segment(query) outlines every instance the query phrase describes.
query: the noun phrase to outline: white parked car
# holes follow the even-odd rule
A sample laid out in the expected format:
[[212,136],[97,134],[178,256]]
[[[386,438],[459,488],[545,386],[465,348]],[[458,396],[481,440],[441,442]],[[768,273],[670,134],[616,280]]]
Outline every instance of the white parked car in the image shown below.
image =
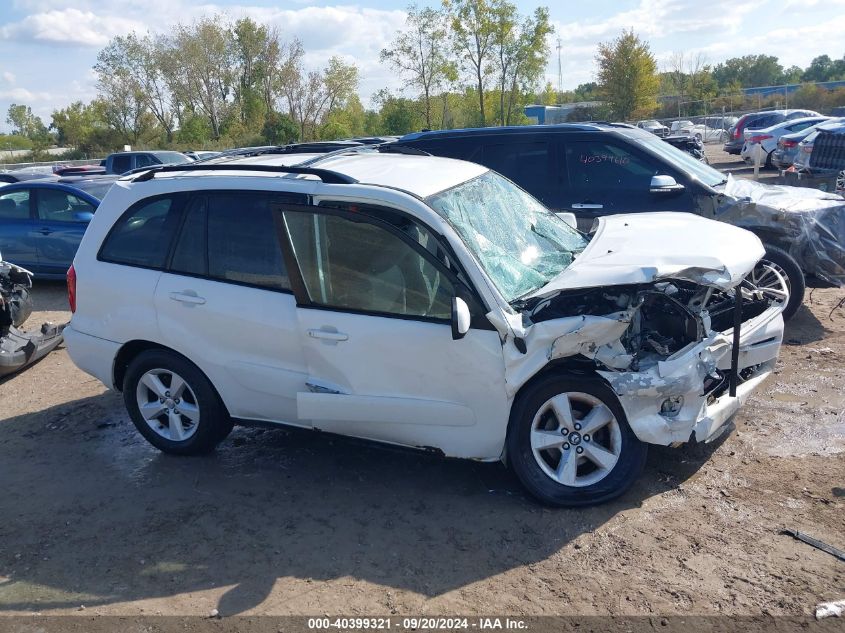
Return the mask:
[[723,142],[727,140],[729,135],[727,131],[721,128],[712,128],[702,124],[696,124],[689,120],[673,121],[670,128],[673,135],[684,135],[693,136],[704,142]]
[[812,116],[784,121],[763,129],[745,129],[743,133],[745,140],[741,153],[741,157],[746,163],[753,164],[758,160],[760,164],[766,167],[772,167],[772,154],[777,148],[778,140],[783,136],[801,131],[828,120],[830,117],[820,116]]
[[[120,179],[105,197],[85,235],[67,278],[73,318],[65,333],[69,354],[79,367],[119,391],[138,430],[161,451],[188,455],[212,450],[238,422],[279,423],[437,451],[449,456],[488,461],[505,459],[531,494],[549,505],[580,505],[613,499],[628,488],[642,471],[648,443],[664,445],[714,438],[745,399],[772,372],[782,339],[785,292],[756,290],[745,276],[778,275],[776,270],[756,265],[765,252],[758,237],[742,229],[688,214],[648,213],[600,218],[592,236],[579,233],[505,178],[477,164],[436,157],[351,150],[315,157],[303,166],[283,166],[291,157],[262,156],[213,160],[203,165],[159,167]],[[734,316],[744,321],[734,339]]]

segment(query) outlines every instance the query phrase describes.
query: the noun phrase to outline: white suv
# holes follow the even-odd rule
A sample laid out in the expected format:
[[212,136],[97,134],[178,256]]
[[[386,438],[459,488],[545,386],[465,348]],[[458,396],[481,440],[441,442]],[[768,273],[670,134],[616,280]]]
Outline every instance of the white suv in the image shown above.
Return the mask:
[[[647,442],[664,445],[713,438],[754,388],[772,371],[782,340],[784,292],[757,289],[745,276],[779,275],[777,270],[756,265],[765,252],[758,238],[743,229],[686,214],[652,213],[601,218],[592,235],[580,234],[507,179],[476,164],[429,156],[349,150],[314,158],[299,167],[284,166],[291,156],[229,157],[198,165],[160,167],[119,180],[105,197],[85,235],[67,279],[73,317],[64,337],[76,365],[122,393],[137,430],[162,451],[187,455],[208,451],[226,437],[235,421],[285,424],[438,451],[453,457],[507,461],[531,494],[551,505],[580,505],[608,500],[626,491],[643,468]],[[734,319],[744,321],[734,337]]]

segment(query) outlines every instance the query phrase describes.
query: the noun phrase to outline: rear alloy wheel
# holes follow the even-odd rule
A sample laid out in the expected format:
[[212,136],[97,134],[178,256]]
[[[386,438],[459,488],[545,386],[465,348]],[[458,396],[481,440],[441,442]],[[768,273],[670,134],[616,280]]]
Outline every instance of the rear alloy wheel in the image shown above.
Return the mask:
[[781,249],[773,246],[766,246],[766,253],[746,279],[765,295],[776,302],[785,303],[783,317],[786,321],[793,316],[802,304],[805,291],[805,281],[803,273],[798,265],[790,255]]
[[579,506],[603,502],[621,495],[631,486],[645,464],[646,446],[638,440],[628,426],[622,409],[615,395],[606,384],[593,378],[573,379],[550,376],[527,389],[514,404],[508,438],[508,460],[515,473],[531,494],[544,503],[560,506]]
[[155,349],[142,352],[130,364],[125,375],[123,387],[124,402],[137,429],[150,443],[163,452],[184,455],[202,454],[210,451],[227,436],[233,427],[233,423],[215,390],[202,371],[186,359],[168,350]]
[[141,376],[136,389],[136,399],[139,411],[149,427],[160,436],[170,441],[179,442],[189,439],[196,431],[201,418],[196,396],[186,381],[174,371],[159,368],[149,370]]

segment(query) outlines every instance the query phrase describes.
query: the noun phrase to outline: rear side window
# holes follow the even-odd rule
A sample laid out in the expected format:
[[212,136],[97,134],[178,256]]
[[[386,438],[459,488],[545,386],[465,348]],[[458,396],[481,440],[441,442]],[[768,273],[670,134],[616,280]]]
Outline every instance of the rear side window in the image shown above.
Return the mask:
[[99,259],[107,262],[159,269],[163,268],[178,221],[180,196],[166,196],[144,200],[134,205],[116,222],[100,250]]
[[114,173],[121,174],[131,169],[132,167],[132,160],[130,155],[119,155],[113,157],[112,162],[112,170]]
[[172,271],[276,290],[289,290],[290,286],[276,229],[275,218],[279,201],[272,194],[244,192],[218,192],[195,199],[188,207],[170,265]]
[[28,190],[20,190],[0,195],[0,219],[7,220],[26,220],[30,218],[30,195]]
[[472,137],[459,137],[457,138],[427,139],[417,143],[411,143],[411,145],[436,156],[458,159],[473,162],[479,162],[481,151],[481,139]]
[[152,165],[159,163],[153,156],[146,154],[140,154],[136,156],[136,168],[144,167]]
[[526,142],[509,142],[498,144],[489,144],[484,147],[483,161],[484,165],[506,177],[547,204],[551,204],[553,191],[549,191],[551,183],[552,166],[553,162],[548,141],[543,140]]

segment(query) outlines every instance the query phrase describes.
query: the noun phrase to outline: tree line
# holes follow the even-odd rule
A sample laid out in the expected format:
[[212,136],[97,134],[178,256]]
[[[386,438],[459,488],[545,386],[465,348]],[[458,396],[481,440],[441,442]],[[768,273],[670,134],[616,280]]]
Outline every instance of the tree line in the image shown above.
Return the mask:
[[[712,66],[703,53],[674,52],[661,69],[647,42],[628,29],[613,41],[598,44],[596,59],[597,81],[579,85],[575,90],[557,93],[549,83],[539,100],[543,104],[598,101],[600,105],[574,113],[574,119],[611,119],[627,121],[651,117],[666,118],[697,115],[720,110],[739,111],[771,106],[792,107],[815,109],[821,111],[845,104],[845,89],[829,90],[817,87],[816,83],[845,80],[845,56],[835,60],[826,54],[815,57],[807,68],[783,67],[777,57],[768,55],[747,55],[728,59]],[[806,83],[788,98],[782,93],[764,97],[745,96],[741,89]]]

